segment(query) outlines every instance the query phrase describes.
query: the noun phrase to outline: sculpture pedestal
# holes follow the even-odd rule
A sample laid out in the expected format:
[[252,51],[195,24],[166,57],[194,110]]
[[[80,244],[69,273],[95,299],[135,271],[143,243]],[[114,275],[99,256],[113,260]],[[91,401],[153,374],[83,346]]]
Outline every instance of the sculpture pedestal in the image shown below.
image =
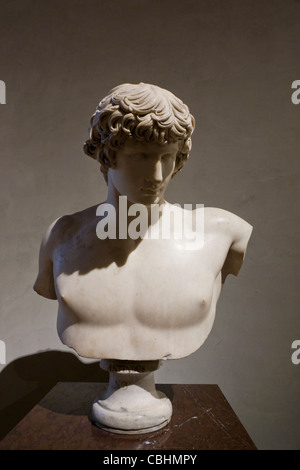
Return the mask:
[[100,367],[109,372],[109,382],[106,392],[95,400],[92,407],[92,419],[95,425],[107,431],[122,434],[135,434],[151,432],[162,428],[169,423],[172,415],[172,406],[171,402],[164,393],[156,390],[154,378],[154,372],[160,367],[160,361],[139,361],[107,360],[100,361]]
[[[152,433],[142,434],[114,434],[103,430],[92,424],[90,415],[93,401],[99,390],[106,390],[107,384],[96,382],[59,382],[38,402],[0,442],[0,450],[75,450],[75,462],[78,457],[78,450],[84,451],[85,467],[89,456],[95,456],[97,468],[99,467],[99,452],[85,453],[90,450],[107,452],[107,456],[121,454],[125,451],[138,451],[137,456],[142,451],[151,453],[161,451],[170,454],[174,451],[181,451],[196,452],[202,450],[254,450],[256,447],[218,386],[214,384],[157,384],[156,387],[166,393],[172,401],[173,409],[172,418],[169,424],[161,429]],[[33,459],[33,454],[29,453],[29,458]],[[9,413],[6,418],[9,424]]]

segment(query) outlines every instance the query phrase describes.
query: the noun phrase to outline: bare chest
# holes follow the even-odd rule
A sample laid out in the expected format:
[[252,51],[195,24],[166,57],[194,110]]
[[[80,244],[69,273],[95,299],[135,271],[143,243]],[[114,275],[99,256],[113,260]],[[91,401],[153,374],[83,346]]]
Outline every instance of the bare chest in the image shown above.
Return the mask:
[[56,254],[54,262],[54,274],[60,309],[65,309],[82,321],[99,324],[112,324],[138,322],[153,327],[179,327],[198,323],[211,309],[214,291],[218,282],[216,264],[211,262],[213,254],[209,249],[196,251],[178,250],[176,244],[165,241],[150,241],[144,241],[131,251],[121,246],[98,246],[86,244],[79,249],[73,244],[61,247]]

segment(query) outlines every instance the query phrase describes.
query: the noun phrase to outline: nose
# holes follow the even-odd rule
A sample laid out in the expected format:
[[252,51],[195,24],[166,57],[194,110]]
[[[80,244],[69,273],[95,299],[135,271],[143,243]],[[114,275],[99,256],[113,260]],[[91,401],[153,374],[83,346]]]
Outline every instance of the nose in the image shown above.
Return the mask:
[[163,180],[163,172],[162,163],[160,159],[158,159],[153,162],[153,165],[151,169],[151,174],[149,174],[149,178],[148,178],[151,182],[152,183],[161,183]]

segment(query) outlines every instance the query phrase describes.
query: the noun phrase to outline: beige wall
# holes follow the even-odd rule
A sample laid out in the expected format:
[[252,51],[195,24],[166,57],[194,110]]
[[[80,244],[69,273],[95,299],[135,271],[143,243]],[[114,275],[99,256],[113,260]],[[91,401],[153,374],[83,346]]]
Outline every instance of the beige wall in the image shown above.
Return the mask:
[[299,407],[300,366],[291,362],[293,340],[300,339],[299,296],[299,181],[300,106],[291,103],[291,83],[300,77],[299,2],[290,0],[218,0],[184,0],[47,1],[1,1],[0,79],[6,83],[6,105],[0,105],[1,211],[1,291],[0,338],[6,345],[6,366],[0,366],[0,418],[2,435],[58,380],[95,380],[104,378],[96,364],[83,364],[61,345],[56,333],[56,302],[39,297],[31,290],[37,271],[38,248],[45,229],[54,218],[99,202],[105,197],[106,188],[95,163],[82,154],[82,144],[86,137],[90,117],[98,101],[114,86],[123,82],[150,82],[171,90],[188,104],[197,121],[190,161],[174,180],[168,194],[170,202],[197,203],[224,208],[241,216],[255,227],[243,268],[238,278],[227,279],[218,307],[215,325],[205,345],[187,359],[166,362],[157,374],[157,382],[182,383],[217,383],[259,448],[300,448]]

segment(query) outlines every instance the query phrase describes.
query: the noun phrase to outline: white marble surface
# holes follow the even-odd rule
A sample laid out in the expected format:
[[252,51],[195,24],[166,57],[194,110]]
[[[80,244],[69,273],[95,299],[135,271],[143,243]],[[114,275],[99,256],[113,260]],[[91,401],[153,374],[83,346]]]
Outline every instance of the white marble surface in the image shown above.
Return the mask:
[[[151,217],[151,207],[155,206],[161,209],[160,223],[167,219],[171,205],[164,199],[169,182],[183,166],[191,148],[191,136],[194,126],[194,119],[185,105],[166,90],[143,84],[129,86],[125,84],[111,93],[97,108],[90,134],[89,148],[94,152],[91,156],[98,159],[108,187],[106,201],[71,215],[60,218],[50,226],[41,244],[39,273],[34,288],[39,294],[58,301],[59,306],[57,327],[61,341],[82,356],[92,358],[111,358],[129,360],[175,359],[189,355],[198,349],[207,338],[214,322],[217,302],[227,274],[237,275],[242,264],[252,228],[246,221],[227,211],[216,208],[199,208],[194,210],[188,224],[188,232],[192,232],[197,216],[201,215],[202,225],[195,228],[203,234],[201,247],[186,249],[181,239],[176,239],[177,227],[175,222],[168,219],[170,235],[167,239],[153,239],[146,236],[156,223]],[[137,240],[130,236],[99,239],[97,232],[102,204],[110,205],[115,211],[118,228],[125,224],[128,233],[135,216],[128,217],[128,212],[138,203],[146,209],[146,225]],[[125,141],[117,148],[103,146],[99,137],[106,125],[114,138]],[[121,211],[120,198],[127,196],[126,212]],[[131,125],[134,112],[139,113],[135,129]],[[184,209],[176,207],[176,214],[183,214]],[[124,133],[116,134],[119,125]],[[116,112],[116,100],[120,106]],[[152,137],[145,140],[150,131]],[[114,106],[110,105],[112,95]],[[142,123],[142,130],[136,131]],[[111,111],[111,119],[106,116]],[[130,122],[127,128],[123,123]]]
[[105,360],[101,362],[101,367],[105,370],[109,371],[110,376],[108,386],[105,392],[94,401],[92,408],[92,421],[99,427],[114,433],[121,434],[135,434],[152,432],[166,426],[170,421],[172,414],[172,404],[170,400],[163,392],[156,390],[154,379],[154,372],[160,366],[159,361],[143,361],[136,362]]

